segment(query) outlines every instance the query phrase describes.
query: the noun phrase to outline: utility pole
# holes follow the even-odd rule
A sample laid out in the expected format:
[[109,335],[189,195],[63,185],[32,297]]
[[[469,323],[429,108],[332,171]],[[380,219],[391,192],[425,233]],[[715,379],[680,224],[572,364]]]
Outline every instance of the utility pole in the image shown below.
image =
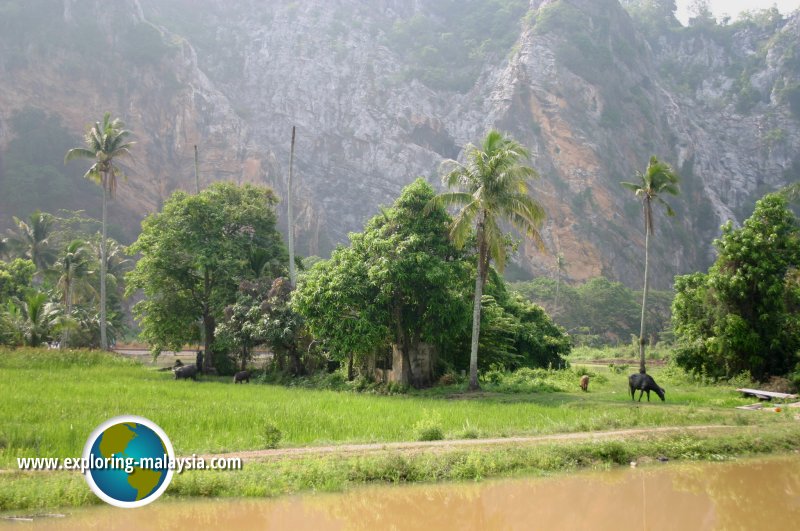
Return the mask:
[[198,154],[198,148],[196,144],[194,146],[194,160],[195,174],[196,194],[200,193],[199,171]]
[[289,171],[287,197],[287,214],[288,236],[289,267],[290,283],[292,288],[296,288],[295,254],[294,249],[294,227],[292,190],[293,174],[293,164],[295,145],[295,137],[296,129],[293,125],[292,130]]

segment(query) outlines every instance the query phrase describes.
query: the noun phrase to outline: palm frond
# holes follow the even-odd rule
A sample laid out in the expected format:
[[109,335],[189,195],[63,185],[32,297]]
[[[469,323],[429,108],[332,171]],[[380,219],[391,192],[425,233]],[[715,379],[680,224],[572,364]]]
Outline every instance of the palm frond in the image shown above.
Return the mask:
[[88,149],[79,147],[80,148],[73,148],[68,151],[67,152],[64,159],[64,163],[77,159],[82,158],[95,159],[95,152]]

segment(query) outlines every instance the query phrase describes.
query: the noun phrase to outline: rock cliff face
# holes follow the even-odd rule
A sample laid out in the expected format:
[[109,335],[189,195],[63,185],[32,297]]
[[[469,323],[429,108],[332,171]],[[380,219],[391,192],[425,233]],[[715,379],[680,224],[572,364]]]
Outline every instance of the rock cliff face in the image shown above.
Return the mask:
[[[726,219],[742,220],[757,197],[798,178],[800,135],[800,17],[762,19],[726,27],[711,25],[648,31],[615,0],[499,0],[493,2],[424,0],[274,2],[209,0],[200,7],[187,0],[115,1],[42,2],[56,10],[65,45],[47,52],[31,44],[21,49],[25,62],[5,66],[0,83],[0,144],[10,139],[9,116],[30,104],[59,114],[76,132],[106,109],[122,116],[138,136],[137,158],[119,198],[120,210],[129,222],[156,208],[174,188],[194,188],[192,144],[199,144],[203,183],[216,178],[268,183],[284,195],[291,126],[297,124],[298,228],[301,254],[325,254],[420,174],[438,184],[438,167],[444,158],[458,158],[465,143],[477,143],[490,126],[506,130],[531,149],[533,164],[541,175],[533,190],[549,212],[544,233],[549,249],[543,253],[523,243],[516,265],[527,274],[551,274],[556,247],[565,255],[567,275],[576,281],[601,274],[638,286],[641,276],[643,234],[640,207],[618,185],[643,169],[652,153],[674,165],[683,178],[683,195],[672,202],[680,215],[672,221],[660,215],[654,252],[656,286],[666,286],[675,274],[706,266],[712,258],[711,242]],[[87,66],[87,45],[79,39],[87,12],[103,13],[96,21],[105,60]],[[490,10],[470,18],[470,11],[488,5]]]

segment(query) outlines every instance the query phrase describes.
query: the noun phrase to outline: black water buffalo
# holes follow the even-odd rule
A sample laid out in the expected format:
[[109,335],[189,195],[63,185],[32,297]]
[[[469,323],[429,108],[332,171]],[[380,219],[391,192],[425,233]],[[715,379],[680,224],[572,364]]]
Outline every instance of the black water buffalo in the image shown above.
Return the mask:
[[248,371],[239,371],[241,372],[237,372],[234,376],[234,384],[241,383],[249,383],[250,376],[250,372]]
[[198,370],[196,365],[184,365],[173,369],[174,379],[186,379],[190,378],[196,381]]
[[650,391],[653,391],[660,397],[662,401],[665,401],[665,390],[657,385],[654,379],[649,375],[642,373],[630,375],[629,380],[630,392],[633,401],[635,398],[635,391],[640,390],[639,401],[641,401],[642,396],[646,391],[649,403],[650,399]]

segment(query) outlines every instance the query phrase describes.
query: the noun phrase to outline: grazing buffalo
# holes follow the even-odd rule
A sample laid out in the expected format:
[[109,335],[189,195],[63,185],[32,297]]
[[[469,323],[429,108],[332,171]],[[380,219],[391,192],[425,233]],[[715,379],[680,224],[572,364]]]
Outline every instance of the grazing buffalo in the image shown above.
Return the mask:
[[587,375],[583,375],[580,380],[580,385],[581,389],[585,392],[588,391],[589,380],[589,376]]
[[653,391],[660,397],[662,401],[665,401],[665,390],[657,385],[654,379],[645,373],[631,374],[629,378],[630,392],[633,401],[635,398],[635,391],[640,390],[639,401],[641,401],[642,396],[646,391],[649,403],[650,399],[650,391]]
[[241,372],[237,372],[234,376],[234,384],[240,383],[244,384],[245,383],[249,383],[250,376],[250,372],[248,371],[239,371]]
[[190,378],[196,381],[198,370],[196,365],[184,365],[173,369],[174,379],[186,379]]

